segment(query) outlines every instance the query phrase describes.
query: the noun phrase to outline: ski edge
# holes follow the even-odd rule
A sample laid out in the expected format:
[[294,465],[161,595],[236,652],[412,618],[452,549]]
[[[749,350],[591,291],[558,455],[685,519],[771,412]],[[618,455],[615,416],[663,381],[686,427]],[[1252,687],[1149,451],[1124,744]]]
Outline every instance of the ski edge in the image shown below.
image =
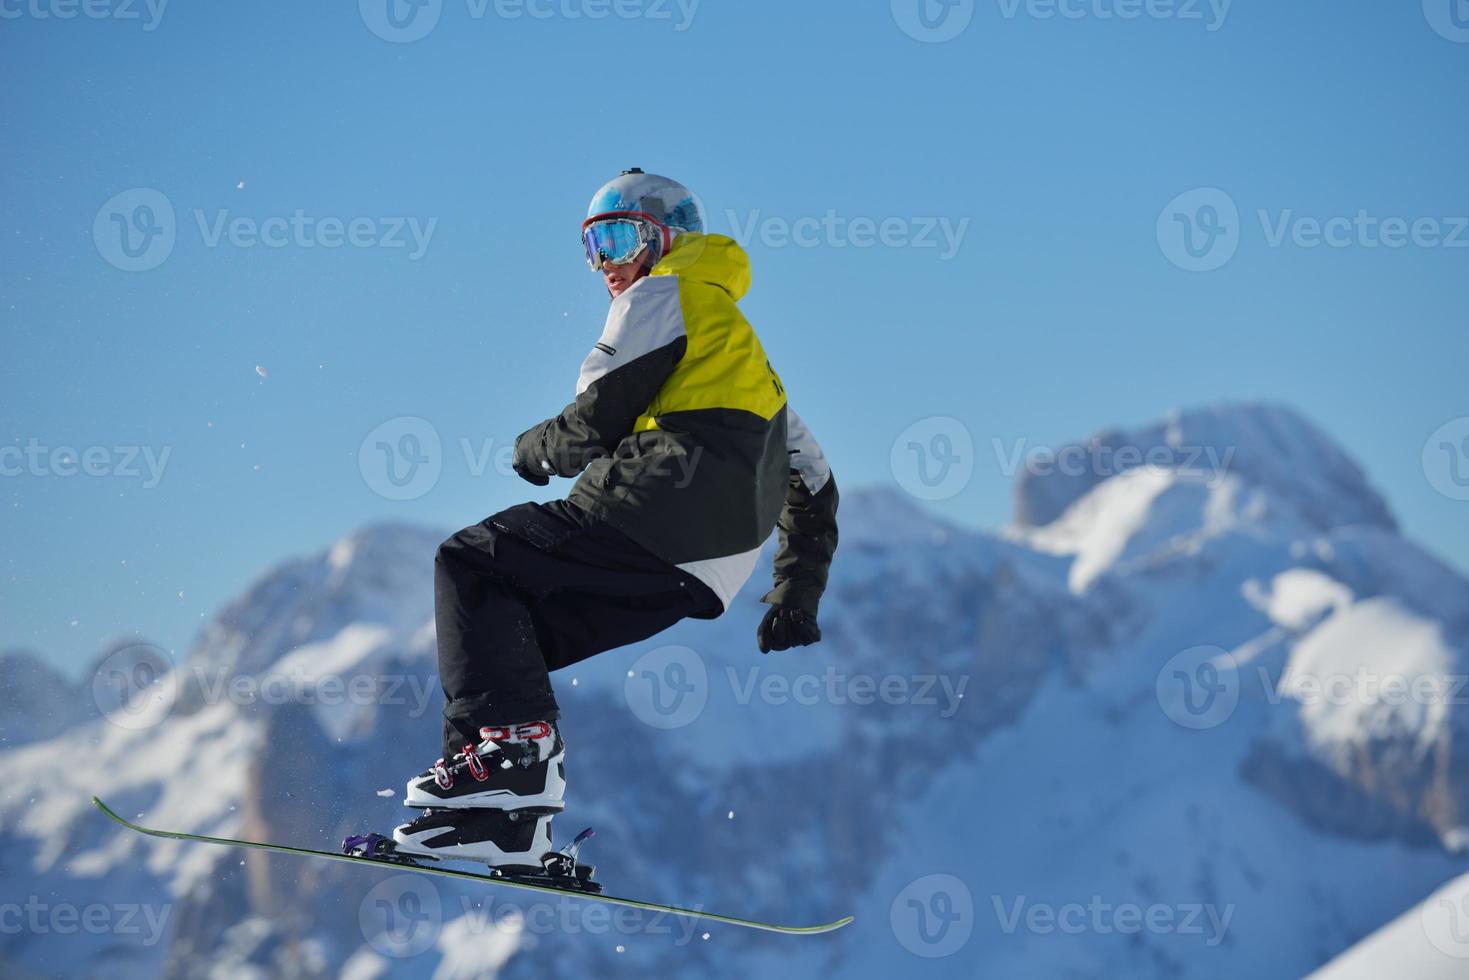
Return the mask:
[[148,828],[134,823],[119,815],[97,796],[91,796],[94,806],[115,822],[135,832],[152,837],[249,848],[271,852],[323,858],[390,869],[413,871],[562,896],[707,920],[745,928],[790,935],[811,935],[834,931],[854,922],[854,916],[849,915],[829,923],[806,926],[781,925],[693,909],[602,894],[592,894],[522,882],[495,879],[486,875],[449,868],[439,868],[421,865],[411,866],[320,850]]

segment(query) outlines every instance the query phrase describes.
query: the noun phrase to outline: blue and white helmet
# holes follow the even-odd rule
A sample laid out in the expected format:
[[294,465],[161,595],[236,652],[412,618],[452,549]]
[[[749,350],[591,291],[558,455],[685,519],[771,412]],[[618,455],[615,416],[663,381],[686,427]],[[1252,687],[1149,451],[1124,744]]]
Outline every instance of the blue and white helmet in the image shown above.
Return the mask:
[[700,233],[704,232],[704,218],[701,206],[691,191],[679,182],[666,177],[646,173],[637,167],[625,171],[602,187],[593,198],[587,212],[587,223],[612,214],[633,212],[645,214],[657,222],[677,232]]
[[655,264],[669,252],[675,239],[681,234],[702,232],[704,227],[702,209],[691,191],[678,182],[634,168],[624,172],[601,188],[593,198],[582,226],[582,240],[589,266],[596,271],[606,262],[622,264],[642,256],[648,266]]

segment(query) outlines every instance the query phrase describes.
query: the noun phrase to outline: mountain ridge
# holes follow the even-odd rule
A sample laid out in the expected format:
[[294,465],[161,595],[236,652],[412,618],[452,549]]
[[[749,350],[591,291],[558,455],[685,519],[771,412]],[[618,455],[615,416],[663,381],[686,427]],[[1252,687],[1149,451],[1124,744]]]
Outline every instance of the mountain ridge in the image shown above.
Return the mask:
[[[441,532],[392,522],[359,529],[330,547],[271,568],[208,624],[169,682],[150,682],[137,713],[115,704],[74,733],[0,751],[0,873],[37,893],[151,896],[174,910],[166,947],[77,943],[62,952],[7,941],[3,953],[30,968],[191,977],[209,974],[409,976],[468,969],[446,942],[483,942],[510,977],[626,970],[667,975],[744,976],[757,969],[850,975],[911,969],[923,942],[901,924],[899,898],[939,872],[969,892],[971,933],[953,956],[924,961],[943,976],[1026,968],[1047,973],[1301,976],[1426,895],[1452,874],[1469,803],[1456,789],[1466,748],[1463,708],[1412,712],[1365,697],[1344,705],[1312,702],[1308,682],[1357,663],[1429,677],[1464,672],[1469,601],[1465,580],[1402,537],[1354,463],[1280,492],[1280,445],[1339,454],[1304,418],[1252,405],[1177,414],[1144,431],[1176,450],[1191,431],[1224,446],[1270,435],[1246,467],[1128,466],[1078,488],[1069,476],[995,532],[954,527],[890,488],[848,493],[819,646],[764,659],[752,650],[760,589],[748,588],[726,613],[555,674],[568,746],[569,810],[557,833],[597,825],[598,862],[617,891],[793,919],[856,910],[857,931],[837,946],[738,946],[659,935],[645,925],[611,941],[586,926],[539,931],[525,919],[488,928],[477,917],[499,897],[440,887],[436,942],[416,957],[397,957],[367,924],[383,875],[117,836],[77,803],[95,793],[148,825],[314,845],[397,819],[402,780],[428,763],[438,747],[430,566]],[[998,910],[1031,900],[1065,905],[1095,890],[1112,903],[1189,903],[1236,909],[1215,947],[1181,933],[1007,933]],[[1207,663],[1233,684],[1233,707],[1200,725],[1170,681]],[[640,678],[673,662],[694,680],[699,706],[670,720],[652,711]],[[1419,656],[1397,664],[1380,653],[1417,635]],[[1369,625],[1387,639],[1356,645]]]

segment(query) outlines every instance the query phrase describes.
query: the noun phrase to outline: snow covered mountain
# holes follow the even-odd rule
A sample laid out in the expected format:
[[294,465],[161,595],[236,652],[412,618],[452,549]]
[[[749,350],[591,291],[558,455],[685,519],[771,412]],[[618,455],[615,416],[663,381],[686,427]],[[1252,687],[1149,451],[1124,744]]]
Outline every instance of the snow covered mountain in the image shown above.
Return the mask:
[[55,735],[82,716],[82,706],[90,700],[89,693],[73,687],[69,680],[32,653],[17,650],[0,653],[0,747],[7,748]]
[[[941,523],[892,488],[848,494],[819,646],[763,659],[753,648],[759,590],[751,587],[719,621],[694,623],[555,675],[568,745],[569,808],[557,836],[596,825],[591,856],[613,892],[798,923],[856,913],[856,924],[834,935],[794,940],[612,912],[579,902],[536,902],[411,874],[135,838],[91,811],[92,793],[148,825],[317,846],[399,818],[401,783],[435,756],[439,699],[434,674],[430,566],[439,531],[375,526],[270,572],[213,621],[181,664],[113,652],[98,667],[137,688],[48,730],[29,706],[75,701],[77,689],[24,658],[0,658],[0,678],[25,677],[26,696],[0,701],[0,880],[40,912],[0,936],[0,973],[71,976],[454,977],[818,975],[1296,977],[1309,973],[1464,872],[1469,838],[1469,780],[1465,779],[1469,582],[1406,540],[1356,464],[1317,427],[1281,405],[1236,404],[1181,411],[1142,431],[1105,433],[1056,452],[1065,466],[1029,466],[1016,485],[1016,523],[984,534]],[[1469,951],[1469,934],[1453,930],[1427,953],[1447,975]],[[91,908],[102,929],[61,931],[55,911]]]

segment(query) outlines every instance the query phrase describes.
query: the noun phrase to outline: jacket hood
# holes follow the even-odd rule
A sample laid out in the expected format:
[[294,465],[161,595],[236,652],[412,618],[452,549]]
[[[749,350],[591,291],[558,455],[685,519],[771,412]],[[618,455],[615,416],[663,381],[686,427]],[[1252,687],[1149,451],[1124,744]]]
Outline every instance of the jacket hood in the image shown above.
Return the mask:
[[751,273],[747,254],[735,240],[726,236],[691,233],[684,233],[675,240],[669,253],[650,272],[651,276],[674,275],[719,286],[736,302],[747,293],[751,285]]

